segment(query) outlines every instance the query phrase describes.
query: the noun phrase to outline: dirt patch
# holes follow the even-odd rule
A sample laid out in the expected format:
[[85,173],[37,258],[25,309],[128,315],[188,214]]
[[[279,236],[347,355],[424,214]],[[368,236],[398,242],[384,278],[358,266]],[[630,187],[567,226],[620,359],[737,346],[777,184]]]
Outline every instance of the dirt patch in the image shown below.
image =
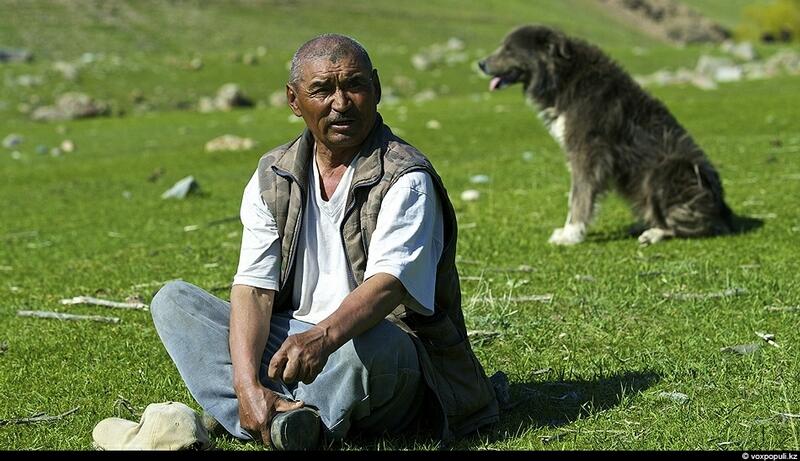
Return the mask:
[[596,0],[606,8],[610,15],[621,21],[632,25],[655,38],[681,45],[695,43],[719,43],[731,37],[731,32],[723,26],[705,17],[678,0]]

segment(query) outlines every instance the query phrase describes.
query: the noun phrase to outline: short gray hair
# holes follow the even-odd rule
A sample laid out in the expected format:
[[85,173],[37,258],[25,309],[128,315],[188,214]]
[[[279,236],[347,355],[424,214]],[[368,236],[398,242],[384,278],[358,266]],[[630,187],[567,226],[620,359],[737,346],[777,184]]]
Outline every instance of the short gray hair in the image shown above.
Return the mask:
[[348,56],[357,57],[370,71],[373,69],[371,60],[365,48],[357,41],[350,37],[338,34],[326,33],[313,38],[302,45],[294,54],[291,61],[289,84],[294,86],[299,82],[302,65],[307,61],[320,58],[328,58],[334,62],[343,57]]

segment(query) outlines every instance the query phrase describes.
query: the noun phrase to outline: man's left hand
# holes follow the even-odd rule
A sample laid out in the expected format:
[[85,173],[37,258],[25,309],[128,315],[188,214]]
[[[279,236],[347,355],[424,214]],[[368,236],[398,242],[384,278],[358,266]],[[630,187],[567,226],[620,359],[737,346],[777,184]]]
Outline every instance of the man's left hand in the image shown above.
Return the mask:
[[299,381],[310,385],[322,370],[331,352],[326,348],[326,333],[325,329],[316,325],[306,332],[289,336],[273,356],[270,362],[267,375],[274,380],[282,379],[286,383],[293,383]]

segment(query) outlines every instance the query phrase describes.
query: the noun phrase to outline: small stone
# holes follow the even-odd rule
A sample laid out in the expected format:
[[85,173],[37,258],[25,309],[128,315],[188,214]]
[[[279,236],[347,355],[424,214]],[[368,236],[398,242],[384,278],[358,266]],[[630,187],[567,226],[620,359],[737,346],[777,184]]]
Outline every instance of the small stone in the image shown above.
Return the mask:
[[470,182],[474,184],[485,184],[490,182],[490,179],[488,175],[482,174],[477,174],[479,175],[474,175],[470,178]]
[[78,67],[71,63],[63,61],[58,61],[53,64],[53,69],[61,74],[67,80],[75,80],[78,76]]
[[287,101],[286,94],[285,90],[279,90],[270,94],[269,98],[269,102],[270,106],[275,107],[283,107],[287,105]]
[[17,151],[12,151],[11,154],[11,158],[15,160],[19,160],[22,159],[22,156],[21,152]]
[[55,148],[50,149],[50,155],[54,157],[58,157],[61,156],[62,152],[58,147],[53,147]]
[[48,153],[49,150],[47,146],[43,145],[37,145],[35,148],[35,152],[40,155],[44,155]]
[[193,70],[200,70],[202,69],[204,65],[203,60],[199,57],[196,57],[192,58],[189,64],[189,67]]
[[7,148],[11,148],[21,144],[24,140],[22,135],[12,133],[8,135],[3,139],[2,143],[3,147]]
[[526,151],[522,153],[522,159],[525,161],[529,161],[533,160],[534,156],[534,153],[530,151]]
[[479,199],[480,197],[480,192],[476,190],[472,189],[468,189],[468,190],[463,191],[460,196],[462,201],[475,201]]
[[122,192],[122,197],[128,200],[129,200],[132,198],[132,194],[130,191],[126,190]]
[[677,392],[662,392],[658,394],[659,398],[664,399],[671,400],[677,403],[685,403],[689,401],[689,396],[683,393]]
[[256,48],[256,55],[260,57],[263,57],[267,55],[267,48],[264,46],[260,46]]
[[258,60],[256,56],[254,54],[250,53],[245,53],[242,57],[242,63],[246,65],[254,65],[258,64]]
[[67,153],[71,153],[75,150],[75,146],[72,140],[67,139],[62,141],[59,147],[63,152]]
[[426,122],[426,128],[436,130],[441,129],[441,123],[437,120],[433,119]]
[[253,139],[240,137],[233,135],[227,134],[208,141],[205,145],[206,152],[225,151],[233,151],[248,150],[254,147],[255,143]]
[[172,198],[179,199],[183,199],[191,193],[199,192],[199,185],[193,176],[187,176],[176,183],[168,190],[163,193],[161,197],[163,199],[168,199]]

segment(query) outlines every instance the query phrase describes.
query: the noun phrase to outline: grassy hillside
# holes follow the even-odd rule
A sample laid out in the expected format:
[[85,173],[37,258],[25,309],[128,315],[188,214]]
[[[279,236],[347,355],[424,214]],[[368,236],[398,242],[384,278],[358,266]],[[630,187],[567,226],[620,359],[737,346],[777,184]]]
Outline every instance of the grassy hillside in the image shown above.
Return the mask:
[[[303,127],[290,119],[288,108],[269,105],[270,94],[282,88],[291,52],[308,37],[332,30],[354,35],[370,50],[383,82],[398,98],[381,104],[381,113],[396,132],[428,154],[445,181],[460,221],[459,263],[468,329],[495,332],[496,337],[473,341],[488,373],[503,369],[509,376],[516,405],[495,427],[455,445],[462,449],[653,449],[756,450],[799,449],[796,416],[800,411],[798,242],[800,182],[800,97],[797,76],[727,84],[710,93],[690,87],[653,88],[718,166],[730,204],[737,214],[764,221],[754,232],[725,238],[672,241],[642,249],[624,233],[633,220],[621,199],[607,196],[586,244],[571,248],[549,247],[546,237],[564,221],[569,181],[562,154],[515,88],[489,94],[486,80],[475,72],[473,62],[493,49],[510,28],[525,22],[547,22],[596,42],[636,73],[691,65],[712,47],[671,48],[613,23],[589,0],[390,2],[276,1],[206,2],[73,2],[20,0],[0,2],[0,46],[30,48],[34,62],[0,64],[0,138],[17,132],[24,143],[0,153],[0,345],[0,420],[81,409],[60,421],[27,425],[0,425],[0,449],[91,449],[91,429],[107,416],[135,417],[121,402],[126,399],[138,413],[149,403],[176,399],[197,408],[157,337],[148,313],[58,304],[60,299],[87,294],[121,300],[134,295],[147,303],[163,281],[182,278],[225,298],[237,263],[241,228],[236,218],[243,189],[262,152],[295,136]],[[55,123],[33,123],[18,108],[50,102],[68,90],[81,90],[113,104],[115,117]],[[198,99],[231,80],[260,103],[255,109],[205,114],[191,110]],[[466,60],[424,71],[412,68],[411,55],[453,37],[463,40]],[[37,309],[121,317],[116,325],[19,318],[16,310]],[[256,149],[233,153],[205,153],[203,143],[226,132],[256,139]],[[428,449],[431,440],[392,438],[347,442],[347,449]],[[203,194],[181,201],[162,201],[159,194],[190,173],[199,181]],[[739,296],[682,300],[665,298],[667,292],[707,294],[736,289]],[[51,67],[57,59],[81,64],[77,80],[67,80]],[[750,343],[764,345],[759,352],[744,356],[719,352],[722,347]],[[552,303],[514,302],[512,297],[552,293]],[[77,150],[55,157],[45,153],[69,138]],[[478,202],[461,202],[459,193],[472,187],[482,191]],[[261,448],[218,437],[217,446],[227,449]],[[705,11],[722,11],[729,2],[704,0]],[[780,348],[770,347],[754,333],[774,333]],[[661,394],[679,391],[689,398],[682,404]],[[41,78],[39,85],[19,85],[21,75]],[[414,102],[414,95],[433,89],[434,99]],[[490,176],[489,184],[469,183],[476,173]],[[242,63],[244,52],[258,56],[256,65]],[[195,56],[203,61],[200,71],[187,68]]]

